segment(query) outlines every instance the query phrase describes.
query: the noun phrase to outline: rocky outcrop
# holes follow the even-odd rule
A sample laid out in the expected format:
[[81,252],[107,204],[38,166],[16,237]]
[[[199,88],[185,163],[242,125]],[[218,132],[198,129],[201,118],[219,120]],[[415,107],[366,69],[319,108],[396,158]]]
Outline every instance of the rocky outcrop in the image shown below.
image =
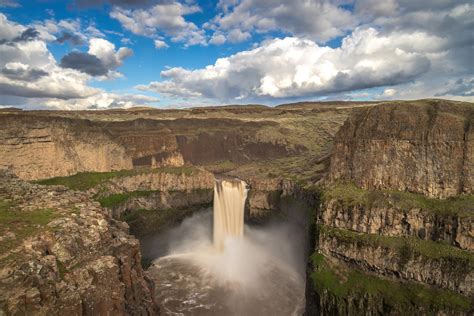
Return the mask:
[[248,184],[250,190],[248,194],[246,206],[246,217],[249,221],[257,223],[263,221],[271,217],[280,211],[282,198],[293,193],[294,183],[290,181],[277,178],[271,178],[250,177],[243,180]]
[[402,315],[437,315],[441,316],[448,315],[468,315],[470,313],[454,309],[433,307],[430,306],[426,307],[414,304],[401,303],[394,301],[392,297],[388,297],[369,292],[361,293],[360,292],[350,293],[342,297],[328,291],[321,291],[315,294],[318,306],[304,314],[308,316],[313,315],[346,315],[350,316],[367,315],[391,315],[395,316]]
[[176,210],[188,208],[194,208],[197,206],[207,206],[212,204],[213,198],[213,189],[194,189],[196,190],[163,192],[158,191],[147,194],[139,195],[132,195],[123,202],[117,204],[109,207],[111,209],[113,218],[121,218],[122,215],[133,210],[155,210],[158,212],[161,210],[175,209]]
[[60,176],[65,176],[87,171],[96,171],[100,172],[132,168],[132,161],[125,154],[125,149],[113,140],[110,135],[106,133],[99,127],[87,121],[56,118],[51,118],[15,115],[0,115],[0,169],[9,168],[22,179],[31,180]]
[[112,219],[107,211],[96,202],[91,201],[87,193],[69,191],[63,187],[48,187],[26,183],[2,171],[0,185],[0,197],[2,217],[0,222],[1,232],[0,245],[2,252],[0,259],[0,311],[9,314],[61,315],[65,314],[78,315],[157,315],[159,311],[154,299],[153,288],[140,265],[141,257],[138,240],[128,234],[128,225]]
[[158,191],[162,192],[175,191],[185,191],[189,192],[194,190],[205,189],[212,189],[214,185],[214,175],[211,173],[201,169],[194,168],[190,168],[185,170],[177,169],[177,171],[172,170],[168,173],[166,169],[143,173],[132,176],[112,178],[97,188],[95,188],[95,191],[102,192],[106,192],[106,194],[115,194],[127,192],[142,191]]
[[350,230],[356,232],[371,234],[378,234],[386,236],[414,237],[426,240],[441,241],[451,245],[459,247],[463,249],[474,250],[474,216],[470,215],[469,211],[457,213],[439,213],[428,208],[412,208],[404,209],[398,205],[392,204],[392,206],[370,206],[361,204],[351,205],[345,205],[341,199],[334,198],[326,201],[319,216],[319,223],[323,225]]
[[464,295],[470,295],[474,294],[474,256],[460,250],[451,249],[447,246],[443,246],[430,242],[419,242],[412,239],[402,239],[381,237],[377,235],[360,234],[338,229],[321,226],[318,244],[319,251],[326,256],[350,263],[361,270],[379,274],[423,283],[458,292]]
[[329,175],[330,181],[345,181],[354,182],[357,186],[367,189],[391,189],[421,193],[433,197],[444,198],[465,193],[470,194],[474,193],[474,105],[438,100],[427,100],[410,103],[393,103],[355,110],[336,135]]

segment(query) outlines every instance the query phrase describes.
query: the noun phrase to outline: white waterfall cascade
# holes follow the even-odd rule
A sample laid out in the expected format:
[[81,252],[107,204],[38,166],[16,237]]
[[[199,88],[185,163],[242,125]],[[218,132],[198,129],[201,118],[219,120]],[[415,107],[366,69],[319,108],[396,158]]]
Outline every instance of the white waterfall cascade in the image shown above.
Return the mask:
[[244,228],[244,211],[248,190],[247,185],[244,181],[237,179],[216,179],[214,186],[213,217],[213,238],[214,246],[218,251],[223,251],[226,238],[233,236],[243,236]]

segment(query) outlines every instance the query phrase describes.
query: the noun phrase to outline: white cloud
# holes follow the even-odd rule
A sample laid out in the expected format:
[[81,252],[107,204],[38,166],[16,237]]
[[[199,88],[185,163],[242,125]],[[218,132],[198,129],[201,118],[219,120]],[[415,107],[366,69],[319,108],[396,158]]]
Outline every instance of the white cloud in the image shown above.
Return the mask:
[[91,24],[85,30],[85,31],[89,36],[94,37],[105,37],[105,34],[96,27],[95,25]]
[[155,40],[154,41],[155,48],[160,49],[164,48],[168,48],[169,46],[166,42],[162,40],[157,39]]
[[[83,109],[89,107],[126,107],[158,102],[157,98],[139,95],[135,96],[107,93],[100,89],[87,85],[92,78],[89,74],[73,69],[60,67],[48,49],[44,36],[30,36],[23,40],[22,36],[29,28],[8,20],[5,15],[0,13],[0,41],[4,41],[0,46],[0,93],[3,105],[9,105],[20,104],[25,107],[33,108],[44,107],[54,107],[64,109]],[[94,56],[106,69],[114,69],[122,65],[124,59],[131,55],[131,50],[127,48],[121,48],[116,50],[114,45],[105,39],[93,38],[89,42],[89,51],[86,55]],[[42,24],[44,32],[55,31],[55,24]],[[114,76],[114,71],[109,76]],[[29,32],[34,35],[38,33]]]
[[171,2],[156,5],[148,9],[141,9],[129,10],[118,7],[114,7],[110,15],[113,18],[118,20],[124,28],[135,34],[154,38],[160,35],[169,36],[173,42],[183,42],[187,45],[206,45],[206,37],[204,31],[200,30],[194,23],[186,21],[183,16],[201,11],[199,7],[195,5],[182,4],[178,2]]
[[425,78],[425,80],[420,80],[400,85],[395,88],[386,89],[380,94],[373,94],[371,98],[385,100],[389,99],[394,100],[406,99],[411,100],[429,98],[437,98],[454,100],[470,102],[474,102],[474,77],[470,77],[460,78],[456,80],[452,79],[438,78]]
[[248,32],[243,32],[239,29],[233,29],[228,33],[227,40],[232,43],[235,43],[242,42],[249,39],[251,36],[252,35]]
[[64,110],[76,110],[93,109],[128,108],[138,106],[150,106],[150,104],[160,102],[158,98],[142,95],[133,94],[135,95],[125,94],[126,95],[102,92],[86,98],[81,98],[66,100],[50,99],[37,101],[42,106]]
[[[387,1],[359,0],[354,1],[354,13],[338,6],[352,1],[307,1],[219,0],[218,7],[222,12],[204,27],[215,31],[209,43],[218,45],[227,42],[237,42],[247,40],[253,32],[278,31],[298,36],[265,41],[250,50],[217,60],[214,64],[201,69],[191,70],[180,68],[174,68],[161,72],[164,81],[156,81],[139,88],[177,97],[196,97],[222,100],[292,98],[345,95],[349,97],[355,93],[375,87],[385,87],[385,93],[378,96],[388,98],[410,98],[436,96],[460,99],[472,99],[472,82],[469,78],[474,72],[472,57],[474,38],[472,27],[474,20],[474,6],[464,0],[444,1],[426,1],[391,0]],[[316,44],[351,31],[343,40],[342,46],[337,48],[323,47]]]
[[209,42],[210,44],[217,45],[221,45],[225,43],[226,42],[226,38],[223,34],[219,32],[215,32]]
[[216,16],[209,25],[210,28],[224,32],[239,30],[243,33],[255,31],[258,32],[281,31],[300,37],[304,37],[320,42],[324,42],[332,38],[343,35],[355,26],[357,21],[350,11],[338,6],[337,2],[333,3],[326,0],[300,1],[286,1],[250,0],[232,1],[219,1],[218,8],[222,9],[222,13]]
[[365,15],[370,17],[377,16],[394,16],[399,8],[399,3],[395,0],[386,0],[382,1],[376,0],[356,0],[355,3],[355,10],[357,14],[361,15]]
[[382,36],[375,28],[357,29],[352,35],[345,38],[340,48],[320,47],[314,41],[291,37],[266,41],[259,47],[252,50],[241,52],[226,58],[219,58],[215,64],[196,70],[188,70],[181,68],[172,68],[162,72],[161,76],[167,80],[160,82],[154,82],[147,86],[139,86],[143,90],[149,90],[168,95],[181,96],[197,96],[224,100],[237,99],[304,97],[396,84],[410,81],[429,70],[431,61],[423,52],[409,51],[399,48],[405,46],[412,49],[411,38],[403,35]]
[[[0,45],[0,69],[3,72],[0,75],[0,94],[27,97],[53,97],[64,99],[75,97],[86,97],[98,92],[97,89],[87,86],[88,76],[72,70],[66,70],[58,67],[54,58],[49,51],[45,42],[39,38],[33,38],[26,41],[19,41],[11,45]],[[9,21],[3,14],[0,14],[0,29],[5,31],[1,35],[0,39],[7,39],[18,38],[27,27]],[[16,65],[28,72],[29,70],[34,71],[41,71],[48,74],[40,77],[36,80],[27,81],[5,75],[3,71],[12,71],[12,65]]]
[[11,40],[17,36],[23,31],[27,28],[23,26],[16,23],[10,22],[5,15],[0,13],[0,39]]
[[114,69],[122,65],[125,58],[132,56],[133,52],[130,48],[122,47],[115,52],[115,45],[107,40],[99,38],[92,38],[89,42],[89,47],[88,54],[94,55],[100,59],[105,66],[110,69]]

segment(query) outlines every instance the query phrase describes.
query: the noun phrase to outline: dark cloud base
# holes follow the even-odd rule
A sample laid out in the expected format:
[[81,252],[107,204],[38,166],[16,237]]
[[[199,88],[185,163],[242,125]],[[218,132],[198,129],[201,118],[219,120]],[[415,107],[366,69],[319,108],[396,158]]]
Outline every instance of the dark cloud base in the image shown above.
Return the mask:
[[60,66],[63,68],[68,68],[77,70],[88,74],[92,76],[98,76],[107,75],[109,69],[104,65],[100,59],[93,55],[87,53],[79,52],[71,52],[64,56],[61,60]]

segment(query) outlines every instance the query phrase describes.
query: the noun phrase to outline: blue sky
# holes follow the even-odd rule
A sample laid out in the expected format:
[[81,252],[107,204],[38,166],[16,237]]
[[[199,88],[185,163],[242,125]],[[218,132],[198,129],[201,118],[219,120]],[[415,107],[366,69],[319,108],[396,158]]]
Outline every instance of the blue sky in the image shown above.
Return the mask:
[[96,1],[82,0],[60,1],[50,0],[28,1],[0,0],[0,52],[4,57],[0,63],[0,106],[76,109],[137,106],[178,107],[214,104],[261,103],[271,105],[300,100],[354,100],[411,99],[433,97],[473,101],[474,90],[472,57],[474,41],[471,28],[474,22],[474,7],[469,1],[419,1],[415,4],[405,0],[355,0],[337,1],[315,0],[295,1],[259,0],[184,1],[168,0],[108,0]]

